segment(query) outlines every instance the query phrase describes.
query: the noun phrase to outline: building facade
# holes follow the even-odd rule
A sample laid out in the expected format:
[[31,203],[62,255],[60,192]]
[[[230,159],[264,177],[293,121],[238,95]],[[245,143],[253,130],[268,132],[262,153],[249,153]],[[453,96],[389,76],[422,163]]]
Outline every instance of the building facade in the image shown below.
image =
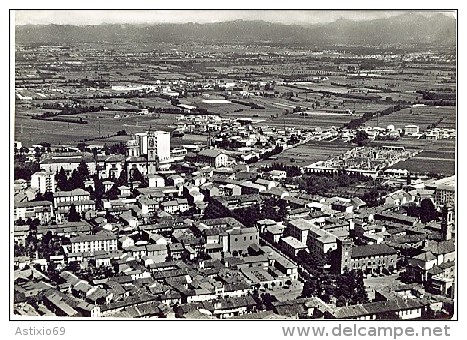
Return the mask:
[[53,172],[35,172],[31,177],[31,187],[38,190],[41,193],[51,192],[54,193],[55,191],[55,177]]

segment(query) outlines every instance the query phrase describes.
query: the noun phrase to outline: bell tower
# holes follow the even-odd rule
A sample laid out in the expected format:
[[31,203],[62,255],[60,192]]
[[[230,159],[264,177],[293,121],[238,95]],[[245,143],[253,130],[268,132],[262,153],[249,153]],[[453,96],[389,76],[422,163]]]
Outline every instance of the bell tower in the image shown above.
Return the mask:
[[157,137],[154,131],[150,128],[147,134],[147,173],[150,174],[155,174],[157,170],[158,161],[157,150]]
[[446,241],[450,240],[452,237],[453,226],[454,222],[453,213],[453,208],[450,206],[444,205],[442,209],[442,217],[441,228],[442,238],[445,242]]
[[346,269],[351,270],[351,265],[352,247],[353,243],[351,239],[347,238],[337,238],[337,252],[336,257],[337,263],[335,263],[336,271],[341,274],[345,272]]

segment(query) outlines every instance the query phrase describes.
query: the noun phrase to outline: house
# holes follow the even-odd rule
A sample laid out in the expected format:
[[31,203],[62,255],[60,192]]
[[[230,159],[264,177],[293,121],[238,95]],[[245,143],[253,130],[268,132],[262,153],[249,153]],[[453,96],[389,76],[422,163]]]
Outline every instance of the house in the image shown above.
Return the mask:
[[361,269],[365,273],[374,273],[372,272],[380,273],[382,269],[392,270],[396,268],[398,257],[399,259],[397,250],[385,244],[369,244],[361,246],[352,247],[350,253],[350,260],[349,269]]
[[228,157],[222,150],[218,149],[206,149],[199,152],[196,157],[196,161],[200,163],[206,164],[216,168],[227,166],[228,158]]
[[222,235],[222,240],[223,250],[231,253],[240,255],[247,252],[248,247],[254,244],[259,245],[259,230],[255,227],[245,227],[238,229],[234,228],[226,231],[226,235]]
[[311,221],[300,218],[296,219],[294,219],[286,222],[287,232],[289,236],[291,236],[296,239],[302,243],[306,244],[308,238],[308,234],[311,227],[313,225]]
[[412,201],[413,201],[413,196],[403,190],[398,190],[398,191],[388,194],[385,198],[385,204],[388,205],[394,205],[399,206],[404,205]]
[[55,174],[51,172],[50,172],[40,171],[42,172],[37,172],[31,175],[31,188],[36,189],[41,193],[51,192],[54,193],[56,184],[55,183]]
[[172,243],[168,245],[168,254],[173,260],[177,260],[181,259],[182,255],[185,251],[183,244],[179,243]]
[[198,309],[201,313],[221,319],[227,319],[232,317],[246,314],[255,311],[256,307],[256,303],[252,296],[248,295],[235,298],[225,298],[219,299],[212,301],[206,301],[202,302]]
[[306,245],[295,238],[291,236],[290,236],[280,239],[279,244],[280,249],[287,255],[293,258],[297,256],[298,252],[302,250],[307,250],[308,248]]
[[[168,252],[168,248],[167,244],[149,244],[145,246],[146,250],[146,259],[149,260],[148,264],[154,263],[158,263],[166,261],[166,259],[169,253]],[[177,250],[171,249],[176,253],[177,253]],[[178,254],[174,255],[178,257]]]
[[76,211],[79,213],[85,212],[91,210],[95,210],[95,201],[91,200],[78,200],[80,201],[68,202],[61,202],[57,203],[56,209],[57,215],[60,214],[67,214],[70,210],[72,205],[74,206]]
[[413,279],[418,282],[425,283],[429,280],[430,276],[440,274],[439,270],[439,266],[446,265],[444,266],[450,267],[450,263],[454,263],[455,259],[455,243],[450,239],[449,241],[443,241],[439,242],[435,241],[427,241],[423,249],[424,251],[418,255],[408,259],[407,274]]
[[121,172],[124,168],[124,155],[96,155],[96,170],[98,174],[99,178],[108,179],[114,179],[119,178]]
[[131,195],[131,188],[127,186],[123,185],[118,187],[119,196],[122,197],[127,197]]
[[281,225],[274,223],[273,225],[269,225],[265,227],[264,231],[264,235],[263,237],[270,242],[276,243],[277,244],[280,240],[284,233],[285,227]]
[[148,175],[149,185],[149,187],[165,187],[165,181],[163,177],[158,175]]
[[96,163],[92,154],[91,153],[71,152],[64,152],[60,153],[49,153],[43,154],[40,163],[40,169],[44,171],[53,173],[57,173],[63,168],[67,174],[71,174],[73,170],[77,170],[80,163],[83,161],[85,162],[88,168],[89,172],[91,176],[96,174]]
[[155,213],[159,208],[159,200],[155,199],[152,199],[145,196],[142,196],[138,201],[138,205],[141,209],[141,213],[144,215],[154,215]]
[[53,196],[54,196],[54,207],[57,208],[60,202],[61,203],[72,203],[80,201],[89,201],[90,199],[90,193],[80,188],[69,191],[63,191],[55,192]]
[[125,236],[120,237],[118,240],[118,242],[121,248],[129,248],[134,246],[135,244],[135,243],[134,239],[125,235]]
[[174,200],[168,201],[160,203],[160,206],[164,212],[171,214],[180,212],[182,213],[188,210],[189,208],[188,202],[187,199],[178,199]]
[[363,304],[338,307],[329,312],[325,312],[325,319],[343,319],[366,320],[378,320],[397,319],[401,320],[420,319],[424,313],[429,307],[429,302],[422,299],[405,299],[401,297],[394,297],[393,299],[385,301],[379,301]]
[[101,232],[94,235],[81,235],[71,238],[70,241],[71,253],[88,252],[94,252],[100,250],[110,251],[117,250],[118,245],[117,242],[117,236],[112,233],[106,232]]
[[269,178],[270,178],[273,180],[281,180],[286,178],[287,176],[287,175],[286,171],[282,170],[273,170],[268,173]]
[[326,254],[336,249],[337,249],[337,237],[331,233],[324,229],[311,225],[308,234],[308,238],[306,242],[312,252],[318,253],[324,256]]
[[33,219],[37,219],[43,223],[47,223],[54,217],[54,213],[52,203],[49,201],[34,201],[32,202],[19,202],[14,204],[14,221],[22,220],[25,221],[30,218]]

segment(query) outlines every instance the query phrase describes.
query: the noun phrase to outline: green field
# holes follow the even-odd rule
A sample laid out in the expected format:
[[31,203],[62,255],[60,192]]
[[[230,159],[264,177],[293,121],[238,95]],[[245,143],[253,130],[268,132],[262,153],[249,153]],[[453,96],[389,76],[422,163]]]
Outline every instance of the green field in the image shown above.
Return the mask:
[[440,118],[444,118],[438,127],[441,128],[448,128],[452,129],[456,128],[456,107],[450,106],[423,106],[419,107],[415,107],[401,110],[388,115],[382,116],[378,119],[374,118],[366,123],[366,126],[373,126],[386,127],[393,124],[396,129],[402,129],[407,125],[415,124],[419,126],[421,131],[425,131],[428,125],[438,122]]
[[324,141],[311,141],[306,144],[295,147],[287,150],[278,155],[277,156],[278,160],[265,160],[258,163],[259,164],[270,164],[275,162],[279,163],[283,163],[287,165],[307,166],[308,165],[318,161],[322,161],[341,154],[349,150],[355,146],[338,140],[330,142]]
[[[145,131],[150,127],[167,131],[174,130],[168,126],[175,123],[175,115],[165,114],[161,114],[159,118],[155,115],[142,116],[130,114],[128,118],[113,118],[116,112],[106,111],[95,113],[88,113],[72,116],[75,117],[82,117],[88,121],[88,124],[77,124],[62,122],[55,122],[38,120],[34,120],[25,113],[18,112],[15,117],[15,134],[14,139],[22,142],[25,147],[42,142],[47,142],[53,145],[70,145],[74,146],[81,140],[115,135],[118,130],[125,130],[129,136],[137,132]],[[113,143],[126,139],[118,137],[107,140]],[[99,144],[103,141],[101,139],[87,142],[89,144]]]
[[455,144],[455,140],[439,140],[435,141],[426,141],[426,143],[423,147],[423,151],[418,154],[414,157],[406,161],[400,162],[392,166],[391,168],[404,168],[414,173],[435,173],[447,176],[455,174],[455,158],[456,160]]

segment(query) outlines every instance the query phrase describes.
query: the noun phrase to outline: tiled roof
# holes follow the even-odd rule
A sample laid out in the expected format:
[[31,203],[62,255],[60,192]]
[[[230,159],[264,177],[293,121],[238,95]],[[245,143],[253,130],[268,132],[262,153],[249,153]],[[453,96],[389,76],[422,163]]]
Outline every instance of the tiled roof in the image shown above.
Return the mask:
[[393,248],[385,244],[374,244],[370,245],[366,245],[355,247],[352,248],[352,258],[357,258],[381,255],[390,255],[397,254],[397,251]]

